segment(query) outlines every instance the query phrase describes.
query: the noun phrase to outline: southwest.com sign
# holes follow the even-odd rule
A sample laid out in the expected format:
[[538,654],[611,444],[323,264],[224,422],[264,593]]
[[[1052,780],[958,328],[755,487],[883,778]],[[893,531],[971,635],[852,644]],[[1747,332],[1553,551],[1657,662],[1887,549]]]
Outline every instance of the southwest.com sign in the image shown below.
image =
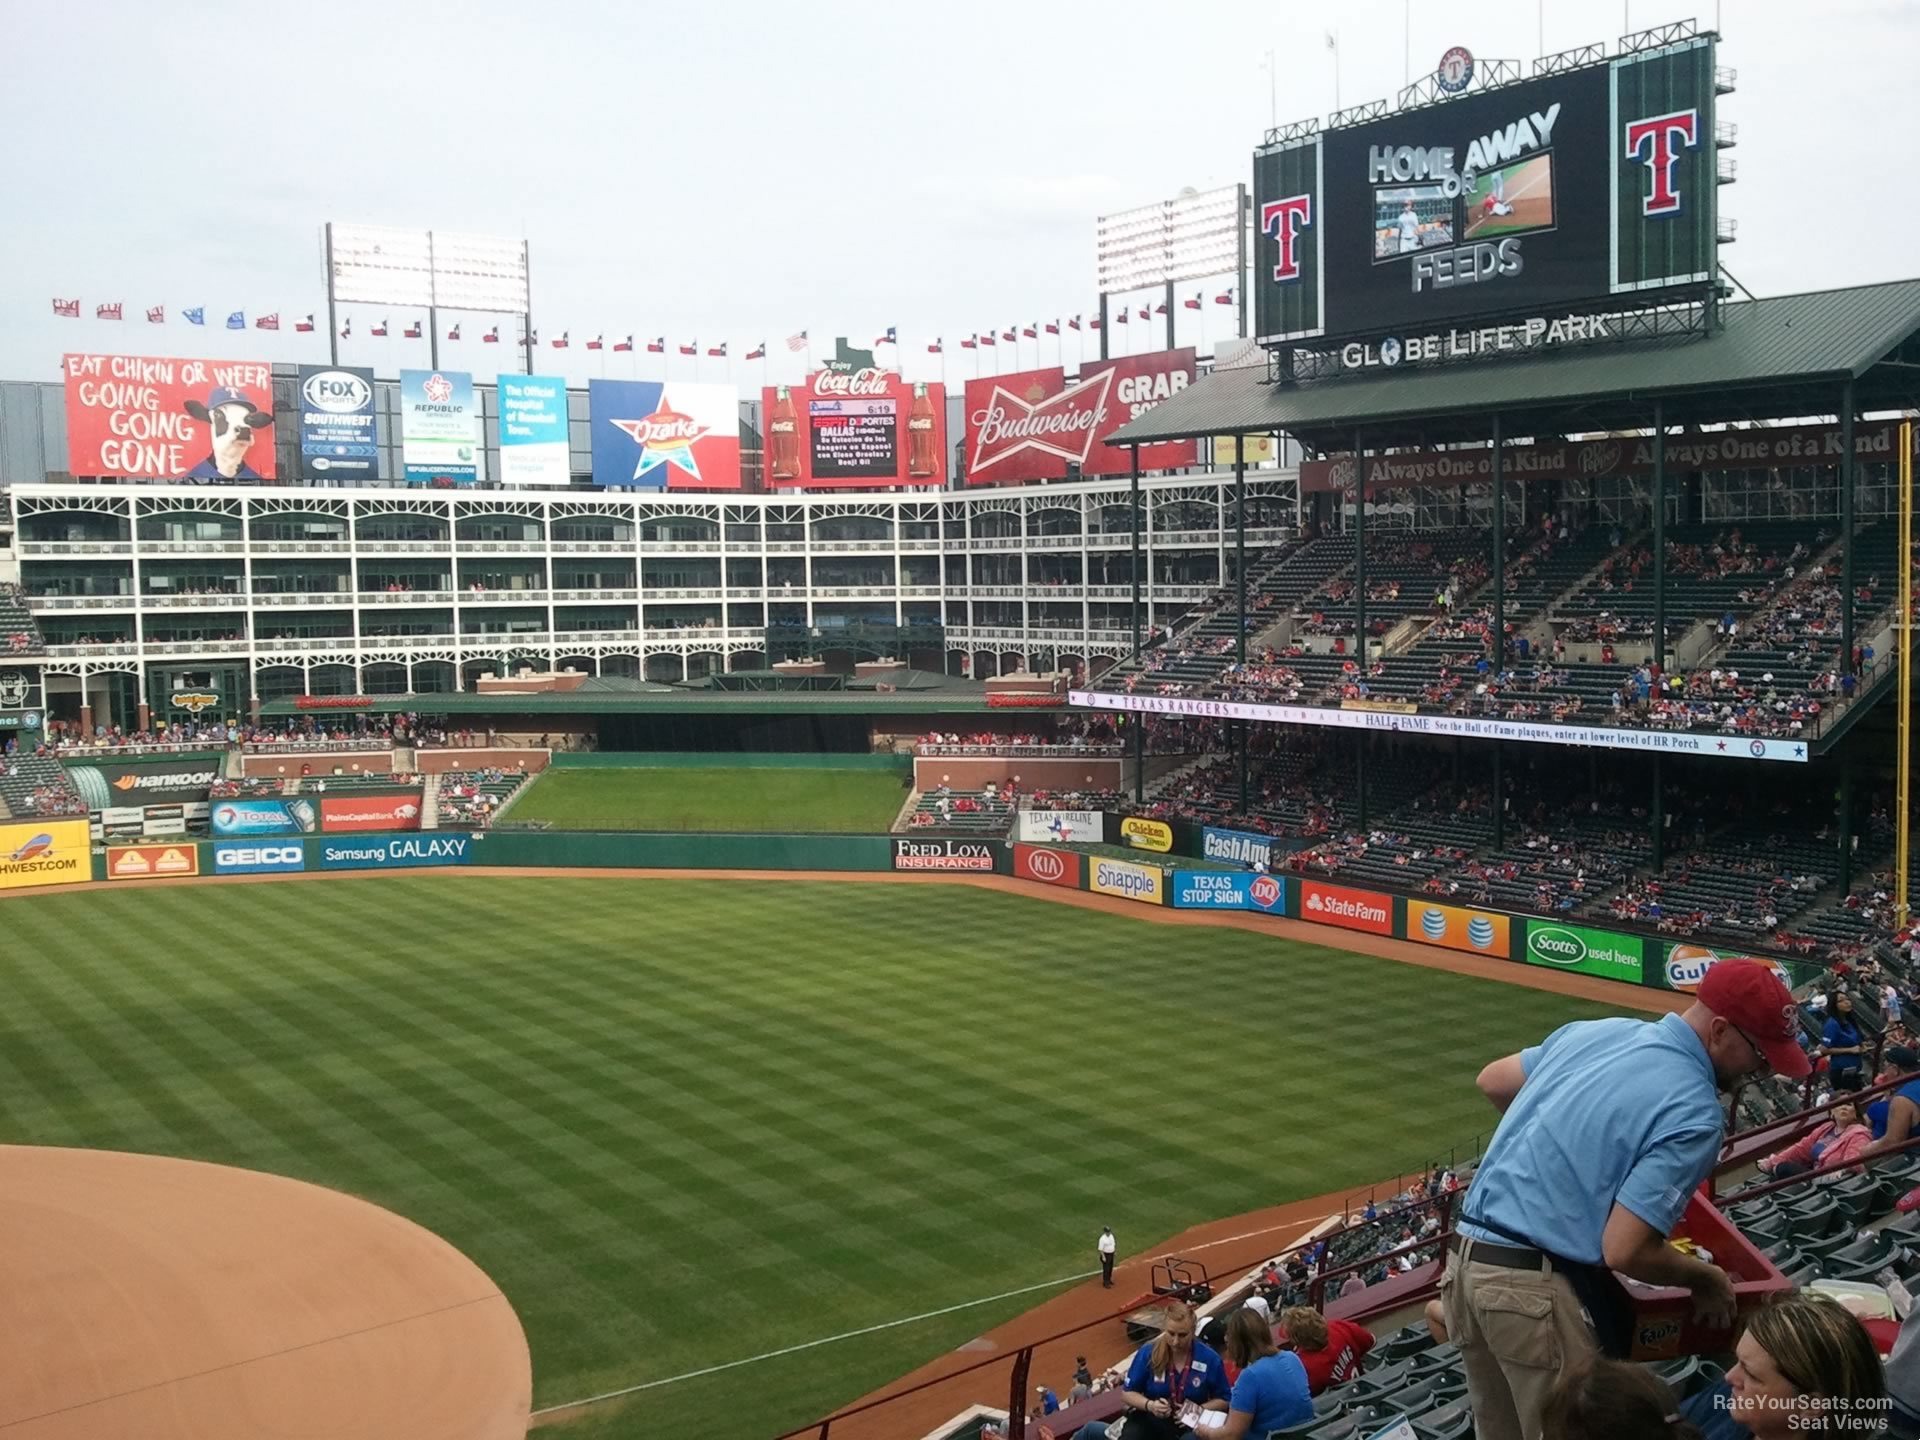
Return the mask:
[[1643,980],[1644,942],[1640,937],[1539,920],[1528,920],[1524,957],[1528,963],[1639,985]]

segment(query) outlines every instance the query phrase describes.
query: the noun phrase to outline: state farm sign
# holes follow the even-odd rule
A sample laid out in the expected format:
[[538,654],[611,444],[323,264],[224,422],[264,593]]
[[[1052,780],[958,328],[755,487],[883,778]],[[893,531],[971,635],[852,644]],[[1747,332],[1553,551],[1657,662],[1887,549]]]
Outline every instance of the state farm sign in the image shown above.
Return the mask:
[[1384,935],[1392,934],[1392,901],[1390,896],[1328,885],[1312,880],[1302,880],[1300,887],[1300,914],[1302,918],[1334,926]]
[[[1085,364],[1076,383],[1068,386],[1061,366],[971,380],[966,385],[966,483],[985,484],[1065,477],[1070,465],[1089,475],[1128,473],[1131,465],[1131,452],[1100,443],[1115,429],[1189,386],[1195,377],[1195,352],[1190,348]],[[1141,446],[1142,469],[1164,469],[1194,463],[1196,452],[1191,441]]]

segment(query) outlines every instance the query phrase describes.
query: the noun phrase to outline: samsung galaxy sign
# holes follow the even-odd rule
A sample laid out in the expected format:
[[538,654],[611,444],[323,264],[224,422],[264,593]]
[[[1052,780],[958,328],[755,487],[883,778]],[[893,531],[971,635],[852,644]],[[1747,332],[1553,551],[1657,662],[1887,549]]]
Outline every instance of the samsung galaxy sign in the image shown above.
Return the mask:
[[1534,317],[1505,324],[1401,337],[1391,335],[1374,342],[1351,342],[1338,352],[1342,370],[1353,372],[1490,357],[1503,353],[1536,352],[1610,338],[1614,332],[1608,316],[1597,314],[1571,314],[1558,318]]

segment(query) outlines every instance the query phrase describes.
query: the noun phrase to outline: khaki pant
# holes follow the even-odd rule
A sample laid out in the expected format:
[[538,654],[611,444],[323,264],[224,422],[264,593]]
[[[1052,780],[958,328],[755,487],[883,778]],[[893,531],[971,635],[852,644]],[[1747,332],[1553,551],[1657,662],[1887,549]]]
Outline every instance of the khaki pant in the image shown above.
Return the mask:
[[1472,1240],[1465,1240],[1466,1254],[1449,1253],[1440,1288],[1448,1337],[1461,1351],[1472,1407],[1476,1440],[1540,1440],[1544,1407],[1550,1390],[1569,1361],[1597,1353],[1597,1343],[1568,1280],[1544,1264],[1540,1270],[1515,1269],[1472,1260]]

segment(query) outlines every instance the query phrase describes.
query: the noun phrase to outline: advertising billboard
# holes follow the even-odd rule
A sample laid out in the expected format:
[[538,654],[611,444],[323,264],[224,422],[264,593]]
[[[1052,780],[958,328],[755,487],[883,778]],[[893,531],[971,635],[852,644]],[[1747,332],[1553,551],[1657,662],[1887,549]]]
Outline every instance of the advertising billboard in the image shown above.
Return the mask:
[[322,843],[320,860],[323,867],[330,869],[380,868],[410,868],[469,864],[472,836],[463,833],[357,841],[326,841]]
[[1269,835],[1214,827],[1203,827],[1201,831],[1201,856],[1209,860],[1252,868],[1257,867],[1272,869],[1277,854],[1287,854],[1287,846]]
[[1016,877],[1038,883],[1076,889],[1081,885],[1085,857],[1079,852],[1017,843],[1014,848],[1014,873]]
[[401,370],[400,375],[401,436],[404,477],[409,482],[442,486],[475,484],[479,478],[480,452],[480,413],[470,372],[446,370]]
[[215,758],[196,757],[152,763],[92,763],[67,765],[66,772],[70,782],[91,811],[156,805],[183,805],[207,801],[212,784],[222,775],[221,762]]
[[693,491],[737,490],[741,488],[738,394],[731,385],[596,379],[589,382],[593,479],[597,485],[658,490]]
[[[1195,352],[1192,347],[1085,364],[1073,385],[1066,384],[1064,368],[1056,367],[968,380],[965,392],[965,478],[968,485],[1064,478],[1070,464],[1087,476],[1130,473],[1131,451],[1100,444],[1106,435],[1192,384],[1196,374]],[[1140,463],[1143,471],[1194,465],[1196,453],[1192,440],[1141,446]]]
[[326,796],[319,799],[320,830],[326,833],[347,833],[414,830],[421,829],[422,793],[417,791],[402,795],[363,796]]
[[301,366],[297,375],[300,410],[299,442],[304,472],[314,478],[376,479],[378,470],[376,435],[374,373],[370,368]]
[[1254,157],[1254,269],[1257,334],[1263,343],[1382,334],[1397,339],[1386,364],[1427,357],[1426,336],[1441,340],[1442,356],[1458,352],[1451,325],[1505,315],[1552,317],[1709,285],[1715,271],[1716,207],[1713,40],[1704,37],[1468,94],[1263,148]]
[[941,871],[992,872],[994,868],[994,843],[989,841],[949,839],[923,841],[895,839],[893,849],[893,869],[897,871]]
[[1391,896],[1329,885],[1316,880],[1302,879],[1299,883],[1299,916],[1323,924],[1381,935],[1392,935],[1393,904]]
[[0,824],[0,890],[55,886],[91,880],[91,840],[89,823],[83,818]]
[[222,482],[276,479],[271,372],[268,363],[98,354],[66,354],[63,361],[69,471],[75,475]]
[[133,845],[108,848],[106,870],[108,880],[119,880],[195,876],[199,874],[198,848],[191,844],[175,845]]
[[299,872],[305,869],[303,847],[298,843],[216,843],[213,853],[215,874],[238,874]]
[[1102,812],[1077,810],[1049,810],[1036,809],[1019,811],[1015,837],[1020,841],[1043,844],[1097,844],[1102,840],[1104,818]]
[[500,478],[504,485],[566,486],[570,482],[568,404],[566,382],[562,377],[502,375],[497,383]]
[[1617,934],[1576,925],[1528,919],[1524,957],[1528,963],[1635,984],[1643,983],[1644,941],[1639,936]]
[[821,370],[798,385],[769,387],[762,392],[768,488],[874,488],[890,486],[943,486],[947,478],[946,393],[943,383],[906,382],[900,374],[866,366],[856,370]]
[[223,800],[211,806],[211,828],[214,836],[269,836],[311,833],[316,829],[317,817],[312,802],[302,798],[286,800]]
[[1088,888],[1092,891],[1150,904],[1161,905],[1166,904],[1167,874],[1159,867],[1090,856],[1091,870]]
[[1244,871],[1209,870],[1205,871],[1175,871],[1172,880],[1171,902],[1176,908],[1249,910],[1278,915],[1285,915],[1284,882],[1276,877]]
[[1171,852],[1173,842],[1173,831],[1166,822],[1129,815],[1120,821],[1120,834],[1122,843],[1132,848],[1161,853]]
[[1407,938],[1447,948],[1511,959],[1511,918],[1505,915],[1410,899],[1406,903]]
[[1712,965],[1728,959],[1747,959],[1768,966],[1784,986],[1791,991],[1796,983],[1785,966],[1779,961],[1734,950],[1720,950],[1689,943],[1675,943],[1668,948],[1662,977],[1668,989],[1689,993],[1695,992]]

